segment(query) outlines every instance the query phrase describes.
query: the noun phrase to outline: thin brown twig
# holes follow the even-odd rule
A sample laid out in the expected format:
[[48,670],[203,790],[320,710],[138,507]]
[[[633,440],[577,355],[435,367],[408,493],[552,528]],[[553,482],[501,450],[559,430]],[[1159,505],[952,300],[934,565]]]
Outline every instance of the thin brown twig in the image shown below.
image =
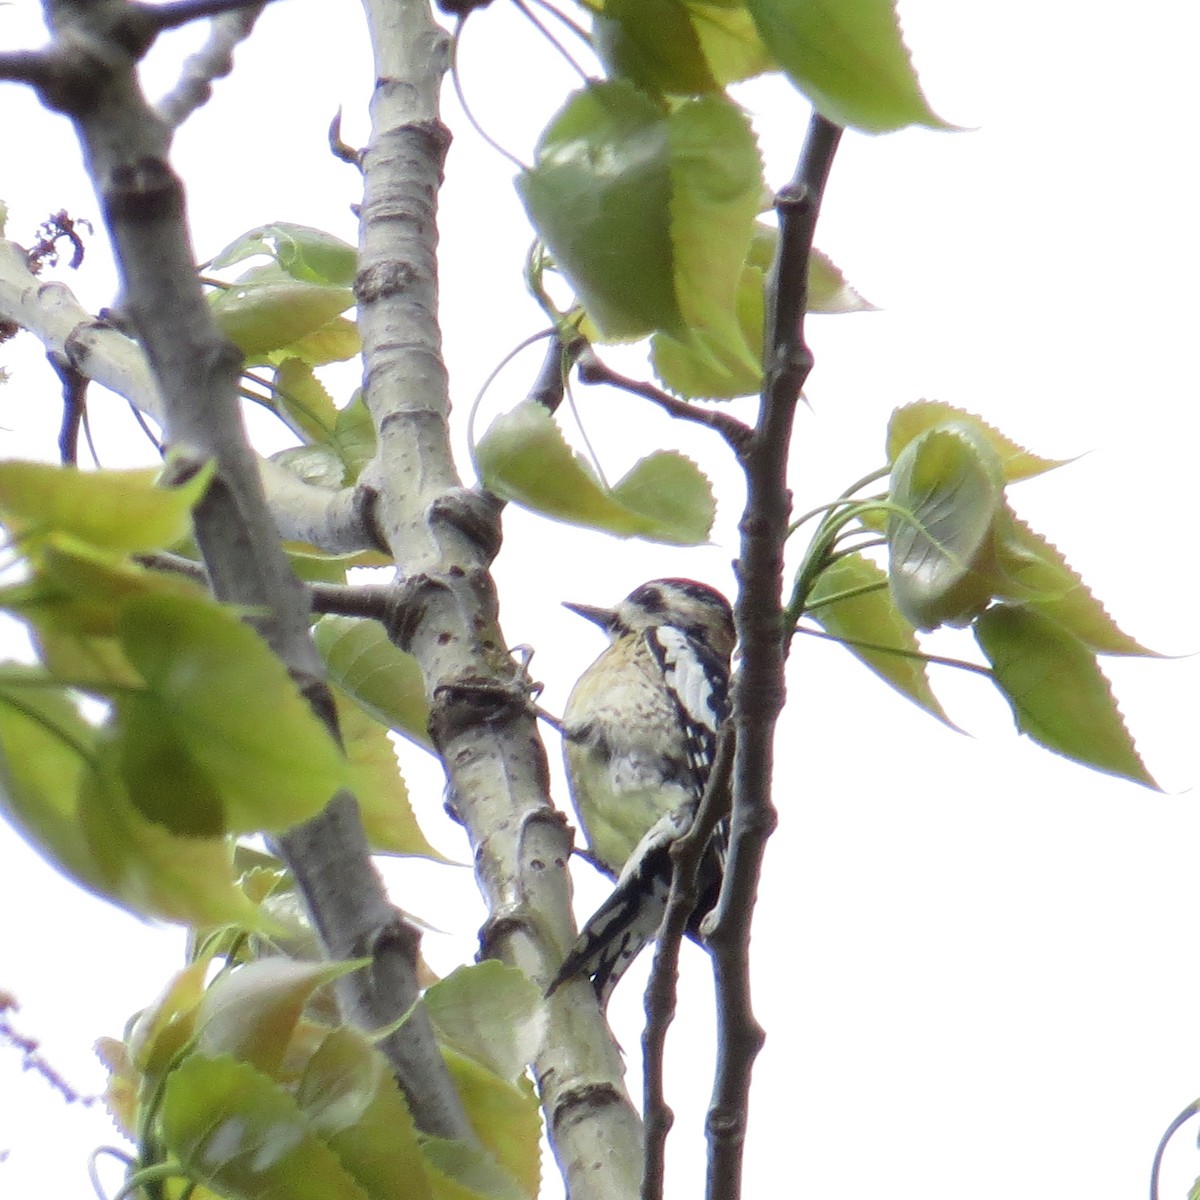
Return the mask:
[[679,949],[689,922],[699,902],[698,878],[701,864],[719,821],[728,813],[730,781],[733,761],[733,724],[727,723],[721,732],[711,773],[691,829],[671,847],[673,867],[670,893],[656,941],[655,953],[644,1001],[647,1020],[643,1036],[643,1116],[645,1123],[645,1160],[641,1194],[642,1200],[661,1200],[664,1193],[666,1139],[674,1120],[664,1095],[663,1076],[666,1036],[675,1015]]
[[754,434],[742,457],[747,484],[747,501],[741,526],[740,587],[735,613],[742,659],[733,683],[733,709],[736,734],[730,845],[723,884],[708,940],[713,957],[717,996],[718,1058],[708,1120],[708,1200],[735,1200],[739,1198],[752,1066],[766,1036],[753,1015],[749,977],[750,923],[766,842],[777,821],[771,797],[774,729],[784,701],[784,640],[782,634],[782,554],[790,513],[787,462],[795,411],[803,385],[813,363],[804,335],[808,265],[815,223],[842,129],[814,112],[794,178],[776,196],[780,235],[768,285],[762,402]]
[[737,418],[717,408],[703,408],[678,399],[652,384],[624,376],[600,360],[591,346],[585,342],[576,354],[577,375],[582,383],[590,385],[602,384],[615,387],[653,402],[674,417],[711,428],[722,436],[741,459],[754,431]]

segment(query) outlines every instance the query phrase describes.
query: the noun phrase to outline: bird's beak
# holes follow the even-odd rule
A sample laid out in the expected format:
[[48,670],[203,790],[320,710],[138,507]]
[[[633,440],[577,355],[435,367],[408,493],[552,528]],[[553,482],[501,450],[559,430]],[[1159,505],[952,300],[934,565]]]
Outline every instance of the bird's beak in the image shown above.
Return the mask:
[[614,610],[569,602],[563,602],[564,607],[607,630],[611,628],[616,615]]

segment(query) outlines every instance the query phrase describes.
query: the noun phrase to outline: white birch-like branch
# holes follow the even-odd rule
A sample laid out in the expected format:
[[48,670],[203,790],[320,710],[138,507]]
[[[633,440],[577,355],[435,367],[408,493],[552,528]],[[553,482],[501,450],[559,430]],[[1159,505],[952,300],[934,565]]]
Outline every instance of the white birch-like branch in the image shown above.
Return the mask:
[[[507,653],[498,622],[498,604],[488,567],[499,543],[486,504],[462,491],[450,452],[448,385],[437,322],[436,201],[448,135],[438,116],[437,97],[447,55],[447,36],[432,20],[427,0],[364,0],[376,55],[371,138],[362,162],[365,184],[356,293],[365,364],[364,396],[379,433],[379,452],[363,476],[378,492],[377,523],[417,603],[400,637],[421,665],[434,714],[430,727],[446,765],[450,802],[472,838],[477,876],[491,913],[483,934],[483,953],[516,966],[543,987],[554,975],[564,951],[575,939],[566,866],[572,844],[565,824],[549,800],[547,768],[524,675]],[[547,1036],[534,1064],[552,1144],[573,1200],[626,1200],[639,1192],[642,1155],[642,1125],[625,1092],[620,1056],[587,983],[561,989],[551,998]]]

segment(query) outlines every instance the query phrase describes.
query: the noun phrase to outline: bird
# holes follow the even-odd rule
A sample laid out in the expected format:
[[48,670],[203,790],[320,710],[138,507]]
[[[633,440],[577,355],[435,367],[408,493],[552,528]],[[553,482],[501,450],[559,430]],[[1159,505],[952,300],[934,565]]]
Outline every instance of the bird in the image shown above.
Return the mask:
[[[688,579],[664,578],[643,583],[612,609],[567,602],[566,608],[602,627],[610,645],[580,677],[569,696],[561,723],[568,783],[573,805],[588,843],[587,858],[617,882],[610,896],[584,927],[547,991],[549,995],[570,978],[590,976],[598,1001],[604,1007],[624,972],[657,931],[665,911],[672,870],[670,846],[691,827],[715,759],[719,731],[728,714],[731,661],[736,638],[731,607],[725,596],[709,585]],[[688,925],[693,934],[715,901],[723,864],[723,831],[719,828],[701,861],[700,902]]]

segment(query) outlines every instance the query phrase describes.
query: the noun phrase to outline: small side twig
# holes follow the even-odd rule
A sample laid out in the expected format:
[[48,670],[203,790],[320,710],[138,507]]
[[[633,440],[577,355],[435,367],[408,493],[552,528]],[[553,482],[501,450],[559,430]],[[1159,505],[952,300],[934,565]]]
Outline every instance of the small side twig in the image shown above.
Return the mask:
[[265,5],[261,0],[254,0],[250,3],[241,3],[229,11],[224,11],[213,20],[205,46],[185,60],[178,83],[156,104],[156,112],[171,128],[177,128],[195,111],[209,100],[213,82],[228,75],[233,69],[233,52],[237,45],[248,37]]
[[85,412],[88,378],[76,369],[64,356],[53,350],[47,353],[47,359],[59,378],[63,397],[63,412],[58,439],[58,445],[62,464],[77,465],[78,441],[79,430]]
[[710,428],[720,434],[740,459],[752,436],[752,430],[740,420],[717,408],[705,408],[680,400],[652,384],[624,376],[600,360],[591,346],[584,343],[577,353],[576,364],[580,381],[587,385],[604,384],[615,387],[653,402],[674,417]]

